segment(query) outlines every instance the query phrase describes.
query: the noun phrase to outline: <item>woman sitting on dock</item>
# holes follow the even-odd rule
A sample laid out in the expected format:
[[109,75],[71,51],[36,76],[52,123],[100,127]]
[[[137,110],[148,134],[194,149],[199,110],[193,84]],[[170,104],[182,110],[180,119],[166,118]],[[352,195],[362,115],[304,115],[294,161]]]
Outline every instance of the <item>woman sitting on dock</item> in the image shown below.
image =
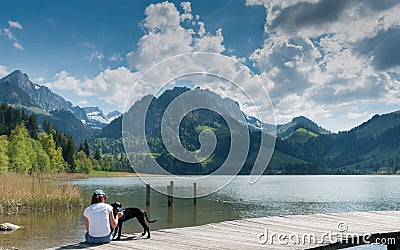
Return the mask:
[[115,229],[118,223],[118,218],[120,218],[124,215],[122,211],[117,214],[117,218],[113,216],[113,209],[111,205],[105,203],[106,199],[109,197],[105,195],[103,190],[99,189],[94,192],[92,198],[91,205],[85,209],[83,214],[87,233],[86,231],[85,238],[87,243],[91,243],[95,244],[106,243],[110,242],[112,239],[112,233],[111,228]]

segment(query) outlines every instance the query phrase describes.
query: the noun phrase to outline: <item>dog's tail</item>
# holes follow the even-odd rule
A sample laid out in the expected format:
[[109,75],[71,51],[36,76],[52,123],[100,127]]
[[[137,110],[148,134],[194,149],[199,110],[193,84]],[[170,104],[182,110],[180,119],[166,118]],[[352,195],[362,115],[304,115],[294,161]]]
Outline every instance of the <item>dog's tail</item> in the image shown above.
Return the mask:
[[157,221],[158,220],[154,220],[150,221],[148,217],[146,212],[144,212],[145,217],[146,219],[149,223],[153,223]]

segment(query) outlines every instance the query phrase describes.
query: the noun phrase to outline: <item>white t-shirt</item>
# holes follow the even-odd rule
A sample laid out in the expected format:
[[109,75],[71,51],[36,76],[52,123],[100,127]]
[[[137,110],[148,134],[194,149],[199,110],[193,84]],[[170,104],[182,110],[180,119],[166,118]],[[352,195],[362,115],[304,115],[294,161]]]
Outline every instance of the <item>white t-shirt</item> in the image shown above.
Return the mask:
[[90,206],[85,209],[83,215],[88,218],[89,222],[89,235],[93,236],[94,237],[103,237],[109,235],[111,231],[109,218],[109,214],[113,209],[111,205],[104,203],[97,203]]

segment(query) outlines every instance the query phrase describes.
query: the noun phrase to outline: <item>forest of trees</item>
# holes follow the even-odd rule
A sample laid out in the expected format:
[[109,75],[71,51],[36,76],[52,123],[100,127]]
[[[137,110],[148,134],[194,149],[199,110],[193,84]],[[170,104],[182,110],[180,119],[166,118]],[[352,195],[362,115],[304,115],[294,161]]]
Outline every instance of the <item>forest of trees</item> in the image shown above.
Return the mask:
[[21,111],[13,108],[4,102],[0,107],[0,174],[11,172],[26,174],[66,173],[88,173],[92,170],[99,170],[112,171],[129,170],[129,161],[121,155],[118,156],[102,155],[101,150],[97,149],[91,152],[87,139],[77,147],[72,137],[66,134],[51,125],[48,120],[45,119],[40,130],[35,114],[28,115]]

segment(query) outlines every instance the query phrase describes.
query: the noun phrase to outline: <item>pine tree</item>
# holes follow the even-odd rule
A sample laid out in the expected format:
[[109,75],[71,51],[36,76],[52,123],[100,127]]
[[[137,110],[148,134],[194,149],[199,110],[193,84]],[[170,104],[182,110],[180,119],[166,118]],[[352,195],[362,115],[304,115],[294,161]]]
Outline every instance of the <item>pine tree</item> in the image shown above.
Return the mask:
[[90,152],[89,145],[87,140],[86,138],[83,146],[83,151],[86,155],[87,156],[91,155],[90,154]]
[[45,119],[42,124],[43,132],[47,133],[45,134],[50,134],[52,131],[51,124],[49,120],[47,119]]
[[37,118],[35,115],[30,115],[26,123],[26,128],[28,129],[30,137],[36,140],[38,139],[39,128]]
[[94,159],[99,160],[102,158],[100,149],[98,147],[95,152]]
[[66,143],[65,147],[62,147],[63,151],[63,156],[64,160],[68,163],[69,171],[70,172],[75,172],[75,166],[74,157],[76,153],[74,140],[73,140],[72,136],[68,135],[67,137],[66,135]]

